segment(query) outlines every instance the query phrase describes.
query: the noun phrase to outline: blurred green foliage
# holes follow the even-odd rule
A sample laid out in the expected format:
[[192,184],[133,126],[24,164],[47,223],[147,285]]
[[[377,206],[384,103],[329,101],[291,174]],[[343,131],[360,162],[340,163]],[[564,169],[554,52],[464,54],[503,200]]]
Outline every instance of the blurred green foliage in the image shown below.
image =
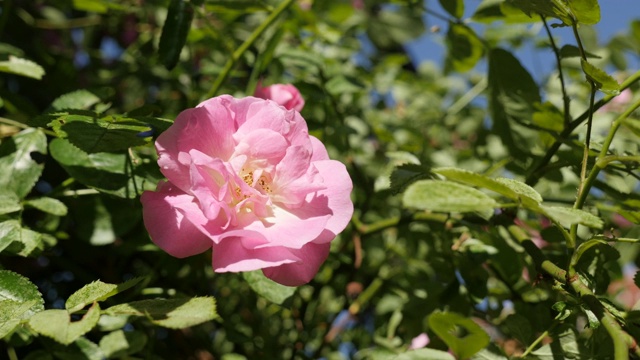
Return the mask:
[[[472,1],[364,0],[169,0],[3,0],[0,23],[0,350],[11,359],[93,359],[116,358],[175,359],[504,359],[508,357],[622,359],[640,336],[639,291],[633,274],[640,263],[638,178],[640,118],[633,111],[638,102],[640,19],[610,39],[599,39],[593,26],[601,16],[597,0],[496,0]],[[141,221],[140,193],[161,181],[152,142],[183,109],[196,105],[208,95],[250,96],[259,83],[294,83],[307,102],[302,112],[312,134],[323,141],[332,157],[346,163],[354,183],[355,214],[351,225],[333,241],[331,254],[312,283],[293,289],[273,284],[258,273],[213,274],[210,254],[174,259],[151,243]],[[407,43],[426,33],[428,28],[443,41],[447,57],[441,65],[411,57]],[[533,77],[521,60],[529,52],[552,53],[555,71]],[[410,350],[411,340],[424,332],[431,338],[427,349]],[[429,16],[446,21],[447,29],[430,28]],[[559,30],[576,30],[561,39]]]

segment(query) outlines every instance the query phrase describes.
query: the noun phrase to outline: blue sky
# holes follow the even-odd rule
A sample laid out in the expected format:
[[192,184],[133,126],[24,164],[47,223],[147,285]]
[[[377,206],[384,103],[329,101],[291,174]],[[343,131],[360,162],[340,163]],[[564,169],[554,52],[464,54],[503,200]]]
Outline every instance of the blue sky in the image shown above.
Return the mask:
[[[640,19],[640,0],[600,0],[601,14],[601,21],[595,25],[598,33],[600,42],[610,39],[614,34],[628,32],[630,22],[634,19]],[[428,31],[420,38],[407,45],[407,49],[414,59],[419,61],[434,61],[439,64],[443,64],[445,54],[443,38],[446,33],[447,23],[431,15],[426,15],[425,20],[428,28],[437,24],[442,30],[438,33],[432,33]],[[548,73],[548,69],[534,69],[540,66],[541,61],[547,63],[539,56],[545,56],[543,52],[535,55],[537,59],[523,59],[523,65],[528,68],[534,77],[540,72]],[[563,43],[575,43],[569,29],[551,29],[555,36],[559,36]],[[481,0],[465,0],[465,13],[467,17],[471,17]],[[425,1],[428,8],[442,14],[446,14],[436,0]],[[526,48],[523,53],[516,54],[521,58],[528,56]],[[541,29],[540,35],[544,35],[544,29]],[[551,51],[547,55],[552,56]],[[630,66],[635,65],[630,62]]]

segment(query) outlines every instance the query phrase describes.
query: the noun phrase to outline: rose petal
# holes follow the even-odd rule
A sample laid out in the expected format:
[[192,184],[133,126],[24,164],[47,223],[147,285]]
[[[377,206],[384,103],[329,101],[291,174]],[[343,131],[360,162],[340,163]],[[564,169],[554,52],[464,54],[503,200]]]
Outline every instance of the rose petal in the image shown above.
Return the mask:
[[324,181],[325,189],[319,191],[317,195],[324,196],[328,199],[328,206],[331,210],[333,214],[326,225],[326,229],[336,234],[340,233],[348,224],[352,217],[354,209],[350,196],[353,188],[353,184],[344,164],[334,160],[315,161],[313,165],[319,172]]
[[186,218],[182,212],[178,211],[177,206],[184,207],[193,204],[193,197],[186,194],[169,182],[159,183],[158,188],[155,192],[145,191],[140,198],[143,205],[143,221],[154,243],[171,255],[180,258],[191,256],[205,251],[212,246],[212,240],[200,231]]
[[264,268],[263,272],[265,276],[281,284],[288,286],[299,286],[307,283],[313,279],[322,264],[328,256],[330,248],[330,243],[319,244],[309,243],[302,248],[297,250],[291,250],[292,254],[300,259],[296,262],[282,265],[274,267]]
[[241,238],[233,237],[228,237],[218,244],[213,245],[213,252],[212,265],[215,272],[230,272],[251,271],[267,267],[278,266],[294,262],[300,260],[287,249],[277,247],[256,249],[250,249],[245,247]]

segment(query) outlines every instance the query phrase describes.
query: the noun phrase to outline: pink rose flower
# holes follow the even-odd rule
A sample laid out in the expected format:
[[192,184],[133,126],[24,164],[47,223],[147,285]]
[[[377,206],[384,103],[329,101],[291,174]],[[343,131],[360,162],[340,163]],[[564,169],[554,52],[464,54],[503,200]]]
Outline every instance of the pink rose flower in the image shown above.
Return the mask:
[[172,256],[182,258],[213,249],[212,265],[216,272],[237,272],[261,269],[266,276],[279,283],[290,286],[298,286],[310,281],[329,254],[330,243],[348,224],[354,211],[350,197],[352,183],[345,166],[338,161],[330,160],[323,144],[308,133],[306,122],[298,112],[285,109],[272,101],[250,97],[239,99],[224,95],[204,101],[195,108],[181,112],[172,126],[157,138],[156,147],[159,155],[158,164],[168,181],[159,183],[156,191],[145,191],[141,196],[144,223],[154,243]]
[[259,98],[272,100],[290,110],[294,109],[299,112],[303,109],[305,102],[297,88],[290,84],[275,84],[270,86],[262,87],[261,83],[258,83],[254,96]]

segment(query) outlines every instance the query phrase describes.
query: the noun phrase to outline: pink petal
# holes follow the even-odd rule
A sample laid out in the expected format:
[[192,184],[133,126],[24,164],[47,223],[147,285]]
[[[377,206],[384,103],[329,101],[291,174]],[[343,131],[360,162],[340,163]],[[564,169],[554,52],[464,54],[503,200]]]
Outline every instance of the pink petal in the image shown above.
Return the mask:
[[279,133],[269,129],[258,129],[249,133],[243,137],[237,137],[236,141],[237,143],[234,154],[234,156],[242,155],[246,155],[249,161],[254,161],[253,167],[264,167],[277,164],[285,155],[288,144],[286,139]]
[[331,210],[333,214],[326,225],[326,229],[336,234],[340,233],[347,226],[351,219],[354,211],[353,203],[350,197],[353,186],[352,182],[344,164],[334,160],[326,160],[322,161],[317,161],[313,163],[320,175],[324,180],[325,189],[319,191],[318,194],[325,196],[328,200],[328,206]]
[[193,204],[193,197],[186,194],[169,182],[161,182],[156,192],[145,191],[140,198],[143,205],[143,220],[153,242],[166,252],[175,257],[181,258],[190,256],[204,252],[212,246],[212,240],[196,228],[178,208],[189,207],[189,204]]
[[310,243],[298,250],[291,250],[292,254],[299,258],[299,261],[274,267],[264,268],[263,272],[265,276],[281,284],[288,286],[299,286],[307,283],[313,279],[322,264],[328,256],[330,248],[330,243],[318,244],[314,243]]
[[234,272],[249,271],[291,263],[300,260],[287,249],[275,247],[269,248],[255,249],[245,248],[245,242],[241,238],[233,237],[228,237],[218,244],[213,245],[213,252],[212,265],[215,272]]
[[312,148],[312,153],[311,160],[312,162],[322,160],[328,160],[330,159],[327,151],[325,146],[324,145],[320,140],[313,136],[309,136],[311,142]]

